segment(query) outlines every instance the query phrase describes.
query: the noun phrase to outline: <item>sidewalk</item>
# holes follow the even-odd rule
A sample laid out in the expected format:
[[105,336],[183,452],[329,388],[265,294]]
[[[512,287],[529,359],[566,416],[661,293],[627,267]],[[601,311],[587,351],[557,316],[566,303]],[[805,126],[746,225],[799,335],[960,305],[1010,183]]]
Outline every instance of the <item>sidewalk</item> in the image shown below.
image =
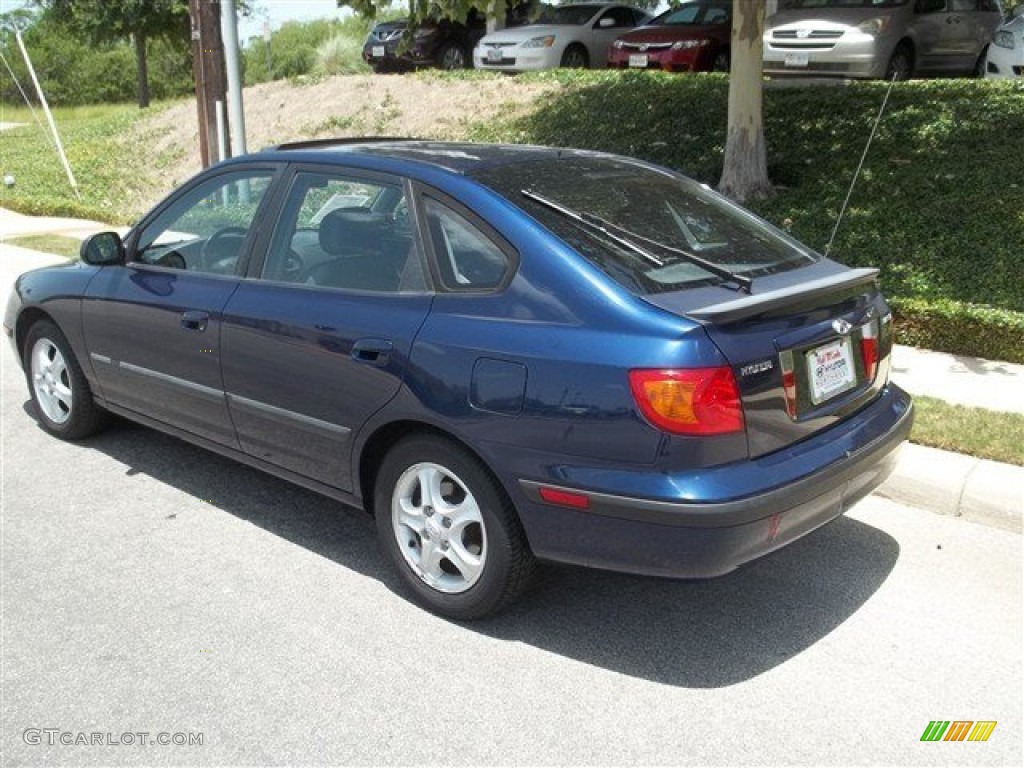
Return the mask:
[[[877,490],[878,494],[908,505],[1020,532],[1024,513],[1024,468],[908,443],[903,447],[896,472]],[[929,396],[956,404],[1005,412],[1024,413],[1024,366],[936,352],[897,345],[893,353],[892,381],[916,396]],[[72,219],[27,216],[0,209],[0,258],[15,260],[18,271],[53,263],[58,257],[2,244],[8,238],[32,234],[59,234],[83,239],[92,233],[112,228],[101,223]],[[7,285],[0,285],[0,304],[6,301]]]
[[128,230],[97,222],[73,218],[43,217],[30,216],[14,212],[0,207],[0,243],[15,237],[49,234],[66,236],[83,240],[96,232],[113,230],[122,233]]

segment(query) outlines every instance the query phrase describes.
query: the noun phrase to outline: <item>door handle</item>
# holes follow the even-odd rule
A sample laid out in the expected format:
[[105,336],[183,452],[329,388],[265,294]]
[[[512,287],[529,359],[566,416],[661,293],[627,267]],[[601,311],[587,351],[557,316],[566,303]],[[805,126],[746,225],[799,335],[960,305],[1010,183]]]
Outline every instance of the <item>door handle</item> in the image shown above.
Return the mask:
[[187,330],[202,332],[206,330],[209,318],[209,314],[204,311],[187,311],[182,314],[181,323],[181,327]]
[[393,343],[387,339],[366,338],[354,341],[351,351],[351,358],[358,362],[378,366],[384,366],[388,364],[393,348]]

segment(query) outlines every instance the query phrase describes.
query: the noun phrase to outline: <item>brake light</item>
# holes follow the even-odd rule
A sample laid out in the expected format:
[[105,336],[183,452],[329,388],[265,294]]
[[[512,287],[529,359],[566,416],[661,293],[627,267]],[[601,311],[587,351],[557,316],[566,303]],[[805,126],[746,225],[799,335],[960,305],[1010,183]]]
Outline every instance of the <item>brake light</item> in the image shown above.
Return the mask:
[[873,319],[860,327],[861,339],[861,348],[862,356],[866,377],[870,383],[874,380],[878,368],[879,356],[879,349],[877,325],[875,321]]
[[645,417],[656,427],[675,434],[692,435],[724,434],[743,430],[744,424],[739,392],[735,377],[729,366],[710,368],[688,369],[641,369],[629,371],[629,381],[634,398]]

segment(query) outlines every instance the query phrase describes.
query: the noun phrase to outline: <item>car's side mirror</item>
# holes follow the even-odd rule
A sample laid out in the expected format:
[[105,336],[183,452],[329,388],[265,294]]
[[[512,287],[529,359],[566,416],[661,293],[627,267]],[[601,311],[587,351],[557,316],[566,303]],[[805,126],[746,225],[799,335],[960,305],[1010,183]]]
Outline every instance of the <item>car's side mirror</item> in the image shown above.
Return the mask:
[[614,19],[610,17],[602,17],[598,22],[598,28],[609,28],[614,27],[616,23]]
[[126,258],[124,245],[120,236],[116,232],[108,231],[94,234],[83,241],[80,250],[80,258],[84,263],[96,266],[101,266],[117,264],[123,264]]

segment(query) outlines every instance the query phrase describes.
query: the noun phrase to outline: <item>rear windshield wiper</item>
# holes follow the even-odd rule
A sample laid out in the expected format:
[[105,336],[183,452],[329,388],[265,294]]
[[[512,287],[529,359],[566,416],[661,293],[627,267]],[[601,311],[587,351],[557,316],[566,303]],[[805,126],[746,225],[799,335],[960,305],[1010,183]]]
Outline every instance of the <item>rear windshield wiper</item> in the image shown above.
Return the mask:
[[594,214],[574,211],[531,190],[523,189],[522,195],[556,212],[577,223],[601,233],[614,242],[659,267],[665,266],[666,262],[645,248],[640,243],[656,249],[665,253],[680,257],[710,273],[736,284],[738,290],[751,294],[752,279],[735,273],[697,255],[651,239],[622,227]]

